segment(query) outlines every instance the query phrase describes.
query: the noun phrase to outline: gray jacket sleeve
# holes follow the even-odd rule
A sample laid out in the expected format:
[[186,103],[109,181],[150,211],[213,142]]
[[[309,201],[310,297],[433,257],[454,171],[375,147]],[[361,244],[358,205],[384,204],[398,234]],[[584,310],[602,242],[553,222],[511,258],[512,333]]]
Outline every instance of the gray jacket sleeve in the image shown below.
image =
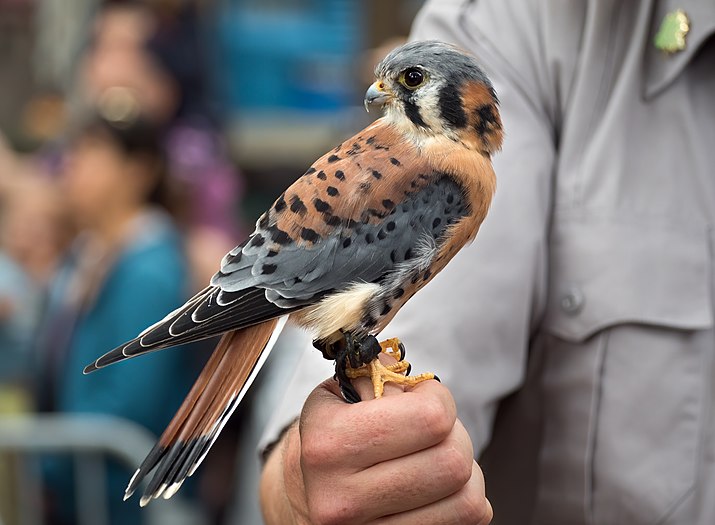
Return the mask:
[[501,102],[500,107],[506,135],[503,150],[494,157],[497,189],[492,208],[474,243],[462,251],[435,280],[407,304],[383,335],[402,337],[415,371],[434,370],[454,394],[461,418],[471,435],[478,454],[488,442],[498,401],[519,387],[524,378],[530,335],[543,315],[546,287],[546,238],[550,213],[551,182],[555,159],[554,103],[546,94],[552,92],[537,55],[538,39],[533,24],[526,22],[532,15],[528,13],[507,13],[510,2],[474,2],[435,0],[427,3],[413,26],[412,39],[437,39],[452,42],[474,53],[492,80]]

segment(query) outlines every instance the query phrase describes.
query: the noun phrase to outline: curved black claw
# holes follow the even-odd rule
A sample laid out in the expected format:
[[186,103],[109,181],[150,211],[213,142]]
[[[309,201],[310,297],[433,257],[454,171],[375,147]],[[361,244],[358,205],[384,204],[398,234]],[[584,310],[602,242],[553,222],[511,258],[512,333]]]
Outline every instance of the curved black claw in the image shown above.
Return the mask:
[[[401,341],[398,346],[398,350],[400,354],[399,360],[401,361],[405,359],[406,354],[406,350],[405,346]],[[409,376],[409,371],[408,374]]]
[[409,363],[405,375],[408,376],[410,375],[412,369],[412,365],[410,364]]
[[340,384],[341,393],[346,402],[353,404],[360,402],[361,398],[359,394],[353,386],[349,382],[346,384]]

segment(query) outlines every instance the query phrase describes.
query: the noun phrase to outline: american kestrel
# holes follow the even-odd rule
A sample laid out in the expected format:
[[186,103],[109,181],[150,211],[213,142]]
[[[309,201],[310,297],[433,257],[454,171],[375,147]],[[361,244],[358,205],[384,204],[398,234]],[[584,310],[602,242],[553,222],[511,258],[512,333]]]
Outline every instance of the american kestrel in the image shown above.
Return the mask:
[[[288,317],[312,333],[315,346],[335,362],[336,376],[346,401],[360,401],[349,379],[362,375],[370,375],[378,398],[386,380],[411,385],[435,375],[405,376],[408,367],[397,339],[379,343],[375,337],[411,297],[429,282],[465,244],[474,238],[488,210],[496,184],[490,156],[502,146],[502,128],[495,91],[473,57],[448,44],[430,41],[409,43],[391,52],[375,69],[376,80],[366,92],[365,105],[383,107],[384,116],[319,159],[277,199],[261,217],[249,238],[226,255],[208,287],[131,341],[107,353],[85,368],[85,373],[137,355],[221,334],[225,334],[174,418],[129,483],[124,499],[128,498],[151,470],[157,469],[139,504],[161,496],[168,499],[199,465],[262,366]],[[398,353],[399,363],[385,368],[376,357],[383,351]]]

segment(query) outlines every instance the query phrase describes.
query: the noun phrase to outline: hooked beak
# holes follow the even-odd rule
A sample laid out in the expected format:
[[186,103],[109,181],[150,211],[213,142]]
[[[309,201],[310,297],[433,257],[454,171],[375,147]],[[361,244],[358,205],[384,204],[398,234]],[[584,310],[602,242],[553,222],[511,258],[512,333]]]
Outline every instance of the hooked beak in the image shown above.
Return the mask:
[[365,95],[364,104],[366,111],[369,112],[369,108],[374,105],[378,107],[383,107],[389,99],[393,96],[391,92],[388,91],[383,81],[378,80],[369,87]]

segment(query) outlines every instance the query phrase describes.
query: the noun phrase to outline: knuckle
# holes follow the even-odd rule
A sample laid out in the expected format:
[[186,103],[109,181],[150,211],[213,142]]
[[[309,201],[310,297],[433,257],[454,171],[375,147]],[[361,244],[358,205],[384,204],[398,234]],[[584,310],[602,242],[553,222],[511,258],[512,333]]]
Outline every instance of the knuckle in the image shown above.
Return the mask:
[[454,414],[438,399],[430,398],[422,403],[420,407],[421,420],[422,428],[437,442],[444,440],[450,434],[455,422]]
[[467,457],[454,446],[445,446],[439,453],[437,460],[442,476],[445,478],[445,482],[457,489],[464,487],[470,480],[472,473],[472,469],[473,457]]
[[493,512],[491,506],[487,500],[486,497],[473,491],[467,491],[463,497],[461,498],[456,510],[458,515],[459,523],[469,523],[477,525],[486,525],[490,523],[493,517]]

